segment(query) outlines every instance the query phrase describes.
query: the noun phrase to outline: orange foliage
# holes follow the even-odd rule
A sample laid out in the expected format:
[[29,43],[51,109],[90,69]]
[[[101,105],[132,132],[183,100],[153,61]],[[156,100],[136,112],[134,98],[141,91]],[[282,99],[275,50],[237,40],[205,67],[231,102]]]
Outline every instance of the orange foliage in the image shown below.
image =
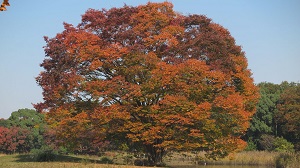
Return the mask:
[[10,0],[3,0],[3,1],[0,7],[0,11],[6,11],[6,6],[10,6],[9,1]]
[[65,30],[54,38],[45,38],[47,45],[45,49],[46,57],[41,66],[45,69],[37,78],[37,82],[43,89],[44,102],[34,105],[40,111],[48,111],[48,119],[58,131],[59,136],[78,145],[80,139],[88,134],[91,139],[99,137],[113,141],[117,137],[119,141],[129,142],[133,144],[143,144],[146,151],[151,155],[150,160],[157,163],[166,150],[208,150],[213,157],[221,157],[245,146],[240,138],[248,127],[248,123],[254,111],[258,96],[257,90],[247,66],[247,61],[240,47],[236,45],[234,40],[228,31],[204,16],[198,15],[183,16],[173,11],[173,5],[167,1],[163,3],[150,3],[136,7],[113,8],[109,10],[89,10],[82,17],[82,22],[76,27],[65,23]]

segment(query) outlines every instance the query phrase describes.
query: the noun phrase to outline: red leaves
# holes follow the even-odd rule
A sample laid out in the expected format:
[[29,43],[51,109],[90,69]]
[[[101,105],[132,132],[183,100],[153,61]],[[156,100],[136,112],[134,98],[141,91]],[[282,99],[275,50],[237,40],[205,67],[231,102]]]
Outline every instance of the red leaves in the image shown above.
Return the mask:
[[15,151],[22,152],[30,152],[26,150],[28,150],[28,146],[26,146],[26,141],[28,141],[29,130],[24,129],[17,127],[6,128],[4,127],[0,127],[0,151],[4,153],[7,153],[11,154],[17,152]]

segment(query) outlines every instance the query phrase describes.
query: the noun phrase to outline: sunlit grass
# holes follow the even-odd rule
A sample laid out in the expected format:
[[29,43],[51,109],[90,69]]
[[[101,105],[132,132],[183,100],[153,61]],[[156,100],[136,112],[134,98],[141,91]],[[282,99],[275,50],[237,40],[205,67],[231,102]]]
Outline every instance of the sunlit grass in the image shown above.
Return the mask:
[[[180,152],[182,153],[174,152],[170,153],[164,160],[169,166],[174,165],[193,165],[198,164],[200,165],[205,163],[208,165],[240,165],[257,166],[276,167],[276,160],[281,153],[276,152],[258,151],[250,151],[248,152],[241,152],[223,159],[216,161],[210,160],[205,158],[204,152],[197,153],[197,154],[189,152]],[[129,165],[103,164],[99,163],[99,157],[95,156],[80,156],[74,155],[64,156],[60,156],[53,162],[34,162],[30,155],[8,155],[0,154],[0,167],[7,168],[66,168],[134,168],[138,168],[138,166]],[[300,164],[300,154],[294,154],[289,154],[291,159],[287,162],[290,168],[298,168]]]
[[236,153],[236,154],[225,158],[220,160],[211,162],[211,163],[216,164],[239,165],[258,165],[275,166],[275,163],[276,157],[280,154],[275,152],[257,151],[246,151],[244,152]]
[[[71,157],[75,160],[67,159],[65,160],[61,158],[57,160],[59,160],[60,161],[48,162],[33,162],[29,155],[5,155],[1,154],[0,157],[0,167],[7,168],[127,168],[136,167],[138,166],[128,165],[121,165],[105,164],[101,164],[97,163],[92,160],[88,161],[84,160],[87,159],[82,157],[84,156],[79,156],[77,157],[73,156]],[[94,159],[93,156],[92,159]]]

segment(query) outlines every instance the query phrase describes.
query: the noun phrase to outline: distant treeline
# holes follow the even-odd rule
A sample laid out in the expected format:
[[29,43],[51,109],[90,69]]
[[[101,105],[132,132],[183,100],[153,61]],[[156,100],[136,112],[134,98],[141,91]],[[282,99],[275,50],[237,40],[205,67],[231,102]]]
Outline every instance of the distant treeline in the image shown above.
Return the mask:
[[292,149],[299,151],[300,149],[300,83],[293,83],[283,82],[280,84],[276,84],[264,82],[265,83],[259,83],[258,86],[260,90],[260,99],[257,105],[257,110],[251,121],[250,126],[245,137],[248,142],[247,150],[254,150],[285,151]]

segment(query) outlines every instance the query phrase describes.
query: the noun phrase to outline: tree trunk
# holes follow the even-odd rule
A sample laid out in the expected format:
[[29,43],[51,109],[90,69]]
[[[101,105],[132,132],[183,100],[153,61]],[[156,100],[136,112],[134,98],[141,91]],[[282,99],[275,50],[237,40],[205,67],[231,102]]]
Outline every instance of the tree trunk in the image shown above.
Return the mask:
[[163,163],[162,161],[163,155],[164,157],[165,152],[164,148],[159,148],[154,146],[156,145],[152,144],[148,144],[150,145],[146,145],[146,151],[148,154],[148,160],[150,165],[153,166],[158,166],[162,164]]

